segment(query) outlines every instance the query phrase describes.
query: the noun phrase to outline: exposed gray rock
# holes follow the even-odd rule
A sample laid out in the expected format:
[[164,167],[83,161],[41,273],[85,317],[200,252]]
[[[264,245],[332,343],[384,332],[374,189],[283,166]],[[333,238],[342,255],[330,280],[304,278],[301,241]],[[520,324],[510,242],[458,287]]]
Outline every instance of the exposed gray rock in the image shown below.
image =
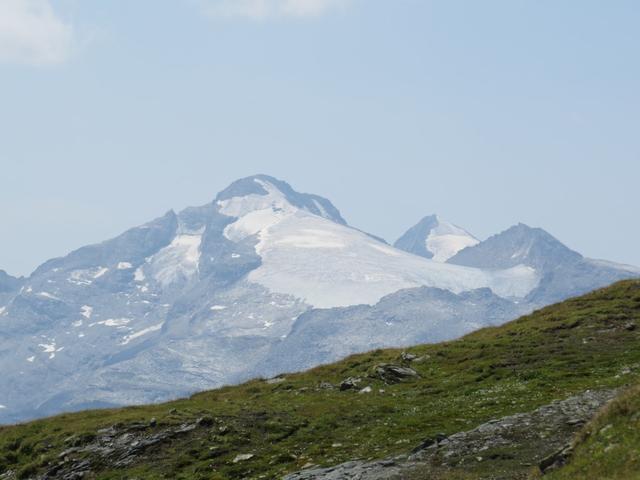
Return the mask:
[[252,459],[255,455],[253,454],[239,454],[233,459],[233,463],[237,463],[245,461]]
[[402,352],[401,355],[401,360],[406,363],[408,363],[412,362],[418,358],[416,355],[405,352]]
[[373,375],[390,384],[397,383],[412,379],[419,377],[418,373],[411,368],[388,364],[379,364],[374,367],[373,371]]
[[49,468],[45,474],[41,476],[38,480],[65,480],[81,478],[85,475],[96,471],[96,466],[108,465],[112,468],[123,468],[134,464],[142,460],[152,450],[162,444],[200,428],[207,429],[213,428],[217,424],[213,419],[207,417],[199,419],[193,423],[187,423],[173,427],[157,428],[151,427],[150,423],[134,423],[120,426],[115,425],[98,431],[96,437],[83,440],[76,446],[68,449],[59,455],[59,462]]
[[354,389],[357,389],[359,384],[361,383],[362,379],[358,377],[349,377],[341,382],[340,385],[339,389],[342,391]]
[[[587,421],[608,401],[615,397],[617,390],[589,391],[541,407],[529,413],[521,413],[489,421],[471,430],[447,436],[441,434],[426,440],[409,454],[372,462],[352,461],[332,467],[307,470],[285,476],[284,480],[367,480],[400,479],[410,475],[424,474],[427,478],[444,470],[461,468],[468,474],[473,474],[474,465],[485,460],[495,460],[510,461],[525,474],[534,465],[539,465],[543,472],[562,465],[571,451],[567,446],[580,425],[569,421],[579,419],[582,423]],[[491,479],[511,479],[514,471],[503,477],[497,468],[492,474]]]

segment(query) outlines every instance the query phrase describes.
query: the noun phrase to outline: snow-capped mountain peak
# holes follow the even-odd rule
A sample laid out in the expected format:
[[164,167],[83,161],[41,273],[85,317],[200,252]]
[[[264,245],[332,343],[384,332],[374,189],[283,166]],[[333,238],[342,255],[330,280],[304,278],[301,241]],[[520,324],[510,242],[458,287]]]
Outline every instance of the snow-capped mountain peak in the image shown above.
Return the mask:
[[440,262],[445,262],[452,257],[465,248],[479,244],[479,240],[464,229],[449,222],[443,220],[437,215],[431,215],[424,218],[409,230],[395,242],[394,247]]
[[434,216],[425,218],[396,243],[403,251],[347,225],[336,208],[323,197],[295,192],[287,183],[263,174],[235,181],[210,203],[167,214],[104,242],[80,248],[66,256],[45,262],[26,279],[16,279],[0,272],[0,367],[1,423],[97,405],[107,406],[158,401],[214,386],[316,365],[362,350],[453,338],[481,326],[499,323],[537,306],[637,274],[640,270],[585,260],[539,229],[518,226],[480,243],[463,229]]
[[259,174],[235,181],[217,195],[215,203],[221,207],[222,213],[232,216],[242,216],[254,210],[264,210],[271,207],[288,210],[295,209],[303,210],[341,224],[346,225],[345,221],[336,207],[326,198],[316,195],[296,192],[288,183],[267,175]]
[[301,210],[289,202],[285,194],[269,181],[253,177],[252,181],[266,193],[252,193],[242,196],[234,196],[230,198],[217,201],[220,213],[238,219],[229,225],[224,229],[224,236],[228,239],[235,242],[240,241],[249,236],[257,235],[290,216]]

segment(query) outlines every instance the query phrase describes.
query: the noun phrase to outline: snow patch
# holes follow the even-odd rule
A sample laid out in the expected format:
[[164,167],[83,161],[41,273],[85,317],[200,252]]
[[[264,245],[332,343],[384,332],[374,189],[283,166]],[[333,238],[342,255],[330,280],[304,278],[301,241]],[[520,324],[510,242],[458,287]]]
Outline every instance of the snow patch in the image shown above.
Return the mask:
[[161,329],[164,323],[163,322],[156,325],[154,325],[134,333],[128,335],[123,338],[121,345],[126,345],[131,341],[147,334]]
[[215,311],[223,310],[227,308],[226,306],[220,305],[214,305],[210,307],[210,310]]
[[97,279],[101,277],[109,271],[109,268],[103,267],[99,267],[97,271],[93,276],[94,279]]
[[438,262],[445,262],[459,252],[465,248],[477,245],[480,241],[465,230],[453,224],[446,222],[442,222],[438,217],[438,225],[430,231],[425,241],[425,245],[428,251],[433,254],[432,260]]
[[119,262],[117,266],[117,269],[120,270],[125,270],[133,268],[132,264],[128,262]]
[[146,277],[145,276],[144,272],[142,269],[142,267],[138,267],[140,268],[137,268],[134,274],[134,279],[136,282],[140,282],[144,281]]
[[322,204],[315,199],[311,200],[319,211],[321,216],[325,218],[330,219],[331,217],[324,207],[323,208]]
[[35,359],[35,356],[30,356],[32,357],[29,357],[25,360],[28,362],[33,363]]
[[46,292],[42,291],[44,292],[39,292],[37,295],[45,298],[57,301],[59,301],[61,300],[57,297],[48,292]]
[[202,238],[202,234],[182,234],[176,236],[171,244],[161,250],[151,258],[148,267],[154,279],[163,286],[168,286],[178,281],[189,280],[198,273],[198,267],[200,256],[200,247]]
[[39,344],[38,346],[42,348],[43,349],[43,353],[50,353],[55,352],[56,348],[56,344],[54,343],[50,344]]
[[81,309],[80,314],[87,319],[90,319],[93,313],[93,307],[88,305],[85,305],[81,307]]
[[70,283],[81,286],[87,286],[92,284],[92,281],[88,279],[88,271],[84,270],[76,270],[71,272],[69,278],[66,280]]
[[253,179],[267,191],[267,195],[252,194],[241,197],[233,197],[226,200],[218,201],[221,213],[225,215],[238,218],[235,222],[225,227],[224,236],[230,240],[236,242],[253,235],[260,235],[289,216],[294,214],[299,210],[290,204],[282,192],[270,183],[257,179]]
[[117,327],[124,326],[130,323],[132,319],[124,318],[119,318],[117,319],[109,319],[91,324],[94,325],[103,325],[109,327]]
[[43,352],[41,353],[49,354],[49,359],[54,359],[56,355],[57,352],[61,352],[65,348],[63,347],[57,348],[56,343],[54,340],[49,340],[53,343],[45,344],[38,344],[38,346],[42,348]]

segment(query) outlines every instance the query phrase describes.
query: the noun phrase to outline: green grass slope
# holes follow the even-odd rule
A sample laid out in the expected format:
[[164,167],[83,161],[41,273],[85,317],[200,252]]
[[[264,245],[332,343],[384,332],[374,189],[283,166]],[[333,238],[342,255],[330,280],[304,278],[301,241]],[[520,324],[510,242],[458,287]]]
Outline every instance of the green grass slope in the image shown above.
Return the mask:
[[[117,468],[113,462],[92,460],[96,479],[214,479],[275,478],[309,464],[330,465],[357,458],[375,459],[409,450],[425,438],[467,430],[491,419],[529,410],[587,389],[611,388],[635,382],[640,372],[640,281],[628,281],[546,308],[500,327],[480,330],[455,341],[406,349],[423,360],[410,364],[421,376],[406,382],[388,384],[371,374],[379,363],[401,364],[401,350],[377,350],[298,374],[287,375],[280,383],[255,380],[242,385],[218,389],[166,404],[66,414],[21,425],[0,428],[0,472],[14,472],[11,478],[24,478],[43,473],[60,461],[60,453],[72,447],[79,448],[71,455],[74,459],[91,458],[92,453],[81,450],[104,428],[143,424],[150,435],[203,418],[206,428],[196,428],[147,449],[132,462]],[[327,388],[327,383],[337,385],[347,377],[362,377],[359,387],[371,386],[371,393]],[[239,454],[252,454],[251,459],[233,462]]]
[[572,480],[582,478],[590,478],[602,480],[625,480],[640,479],[640,386],[636,386],[627,390],[605,408],[588,424],[575,441],[574,452],[567,465],[547,477],[551,480]]

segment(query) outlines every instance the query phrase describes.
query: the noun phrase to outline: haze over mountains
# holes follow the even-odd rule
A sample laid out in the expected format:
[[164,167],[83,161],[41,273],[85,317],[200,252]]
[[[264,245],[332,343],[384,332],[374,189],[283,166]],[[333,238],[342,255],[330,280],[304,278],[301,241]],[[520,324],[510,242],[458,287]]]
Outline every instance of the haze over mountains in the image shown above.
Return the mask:
[[68,410],[159,401],[257,376],[302,369],[364,350],[451,339],[486,325],[500,324],[538,307],[629,277],[640,276],[639,268],[586,259],[542,230],[520,224],[481,242],[463,229],[433,216],[424,218],[391,246],[372,235],[350,227],[330,201],[319,196],[299,193],[283,182],[263,174],[236,181],[206,205],[169,213],[101,244],[84,247],[62,258],[46,261],[27,279],[17,279],[0,272],[0,422],[6,423]]

